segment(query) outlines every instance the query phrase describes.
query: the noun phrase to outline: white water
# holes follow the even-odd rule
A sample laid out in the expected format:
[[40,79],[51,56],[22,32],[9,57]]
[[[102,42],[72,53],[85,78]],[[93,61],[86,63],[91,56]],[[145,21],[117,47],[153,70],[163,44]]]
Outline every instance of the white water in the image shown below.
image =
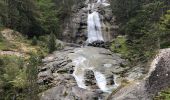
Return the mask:
[[99,14],[96,10],[94,6],[97,4],[101,4],[105,6],[109,6],[111,4],[106,3],[106,0],[98,0],[97,3],[88,4],[88,9],[90,10],[88,14],[88,23],[87,21],[88,25],[88,36],[87,43],[91,43],[98,40],[103,41],[104,41],[102,34],[101,26]]
[[[107,86],[107,81],[105,75],[98,71],[94,69],[100,66],[99,62],[92,61],[99,58],[96,58],[92,55],[97,55],[95,56],[98,57],[97,54],[98,55],[95,50],[91,49],[91,52],[89,49],[89,51],[85,49],[85,51],[82,47],[82,49],[76,50],[74,54],[70,55],[73,61],[73,63],[75,66],[73,76],[74,76],[77,83],[80,88],[89,89],[89,87],[85,86],[84,79],[85,70],[88,69],[92,70],[94,73],[95,78],[98,86],[102,91],[106,92],[110,92],[117,84],[115,82],[115,85],[111,86]],[[106,0],[99,0],[95,3],[89,3],[89,0],[86,1],[86,2],[88,5],[89,12],[88,15],[88,36],[87,43],[91,43],[98,40],[103,41],[104,41],[102,34],[101,24],[99,14],[97,11],[98,11],[98,6],[107,6],[111,4],[106,3]],[[105,64],[109,66],[106,67],[111,67],[111,65],[109,64]],[[115,79],[114,81],[116,81]]]
[[106,4],[106,0],[98,0],[97,3],[100,3],[105,6],[109,6],[111,4],[107,3]]
[[94,41],[101,40],[99,41],[104,41],[102,34],[100,21],[99,14],[98,12],[94,11],[93,13],[89,14],[88,15],[88,38],[87,42],[90,43]]
[[102,91],[107,92],[111,92],[109,93],[113,92],[110,90],[117,88],[119,86],[116,82],[116,77],[114,77],[114,82],[115,82],[114,86],[107,86],[107,81],[105,76],[101,73],[97,71],[94,71],[95,76],[97,83],[97,84]]
[[[74,72],[73,75],[75,77],[75,81],[76,80],[79,87],[82,88],[86,89],[86,87],[84,83],[84,68],[82,67],[85,67],[84,62],[86,59],[82,57],[77,57],[79,58],[74,59],[73,64],[74,62],[75,66],[79,66],[80,67],[76,67]],[[81,67],[83,68],[80,68]]]
[[[91,88],[85,85],[85,71],[87,70],[91,70],[95,73],[94,74],[96,81],[98,87],[104,92],[112,92],[110,91],[118,86],[116,78],[116,76],[114,76],[114,79],[113,79],[115,83],[114,85],[107,85],[107,81],[106,78],[107,72],[106,74],[105,70],[110,68],[105,67],[105,65],[111,65],[112,64],[105,62],[107,63],[103,65],[102,59],[105,59],[106,56],[104,56],[98,52],[99,49],[91,47],[83,47],[85,48],[81,48],[75,49],[74,53],[69,54],[69,56],[72,60],[73,65],[75,66],[74,69],[73,75],[77,83],[78,87],[85,89],[86,89],[90,90]],[[112,66],[108,66],[110,67]]]
[[95,77],[97,82],[97,84],[102,91],[107,92],[108,92],[108,89],[106,85],[107,85],[107,82],[105,77],[102,73],[95,71],[97,72],[94,72]]
[[[88,65],[90,64],[86,62],[90,62],[84,57],[77,57],[79,58],[75,58],[73,61],[73,62],[75,65],[75,70],[73,74],[73,76],[74,76],[78,86],[81,88],[85,89],[89,89],[86,85],[85,87],[84,78],[84,74],[86,73],[84,73],[86,69],[92,70],[94,73],[95,78],[98,86],[100,89],[101,90],[104,92],[111,92],[111,90],[118,86],[115,82],[114,86],[107,86],[107,81],[105,75],[98,71],[94,70],[94,67],[89,67]],[[113,81],[116,82],[116,80]]]

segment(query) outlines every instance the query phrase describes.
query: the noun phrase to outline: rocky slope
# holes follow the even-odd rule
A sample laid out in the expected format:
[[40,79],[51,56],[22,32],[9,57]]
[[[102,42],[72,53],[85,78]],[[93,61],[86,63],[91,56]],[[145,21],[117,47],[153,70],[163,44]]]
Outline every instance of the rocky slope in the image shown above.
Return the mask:
[[169,66],[170,49],[161,50],[159,54],[152,63],[149,70],[147,74],[143,74],[146,72],[142,68],[136,67],[129,69],[126,65],[126,60],[122,59],[116,54],[112,54],[109,50],[102,48],[95,47],[91,47],[87,46],[82,48],[78,47],[67,47],[63,50],[55,52],[44,59],[43,58],[44,65],[40,68],[38,78],[38,83],[41,85],[49,85],[53,87],[49,89],[40,94],[41,100],[100,100],[106,100],[104,99],[111,100],[152,100],[155,94],[161,90],[169,86],[170,82],[169,73],[170,75]]
[[72,98],[77,98],[85,100],[92,100],[95,98],[99,99],[99,98],[103,99],[107,96],[102,96],[109,94],[112,90],[120,85],[119,83],[120,81],[119,77],[121,72],[125,70],[126,69],[120,66],[126,65],[126,61],[122,59],[117,55],[116,54],[112,54],[109,50],[103,48],[91,47],[87,46],[82,48],[66,47],[65,49],[61,51],[57,51],[53,54],[47,57],[43,60],[44,64],[44,65],[40,70],[40,72],[38,76],[39,80],[38,79],[39,84],[53,84],[54,88],[50,89],[43,93],[41,99],[44,100],[49,100],[53,99],[58,100],[66,100],[70,99],[71,100],[75,100]]
[[159,54],[156,57],[151,64],[149,73],[148,74],[145,78],[139,81],[129,85],[121,89],[112,96],[111,100],[152,100],[157,93],[164,89],[169,87],[170,85],[170,49],[162,49],[164,50],[160,50]]

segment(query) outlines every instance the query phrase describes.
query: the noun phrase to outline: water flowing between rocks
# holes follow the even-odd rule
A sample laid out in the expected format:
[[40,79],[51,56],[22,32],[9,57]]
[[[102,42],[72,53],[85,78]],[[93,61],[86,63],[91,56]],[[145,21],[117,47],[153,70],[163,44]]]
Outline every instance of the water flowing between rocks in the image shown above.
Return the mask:
[[111,92],[112,89],[118,86],[118,83],[117,85],[116,80],[113,76],[111,80],[115,83],[113,84],[107,85],[108,81],[106,79],[106,74],[108,77],[108,74],[113,75],[112,70],[110,67],[106,67],[106,65],[111,65],[112,68],[113,66],[115,61],[113,59],[111,55],[106,55],[102,54],[102,52],[106,54],[111,54],[111,52],[109,50],[102,48],[84,47],[85,48],[81,48],[75,49],[74,53],[70,54],[69,53],[69,58],[71,58],[73,62],[72,62],[75,67],[75,71],[74,71],[73,75],[75,78],[79,87],[86,89],[88,89],[88,87],[84,84],[85,80],[84,75],[85,77],[85,71],[88,70],[92,70],[98,86],[102,91],[107,92]]
[[[151,100],[152,96],[156,93],[156,91],[161,89],[162,87],[166,87],[170,81],[170,77],[168,68],[170,69],[169,63],[167,59],[170,59],[170,50],[162,50],[147,69],[139,65],[131,68],[127,66],[127,62],[124,58],[123,60],[120,55],[112,52],[108,49],[104,48],[100,48],[104,46],[98,46],[92,47],[95,45],[87,46],[83,46],[81,47],[76,44],[66,43],[67,44],[63,50],[57,51],[42,60],[44,64],[40,71],[38,75],[38,84],[53,84],[53,87],[42,93],[41,100],[101,100],[105,100],[107,96],[112,100]],[[103,26],[102,19],[100,13],[100,8],[104,9],[111,4],[106,0],[86,0],[86,4],[85,8],[82,8],[82,12],[84,11],[88,14],[87,21],[87,37],[86,44],[97,44],[96,41],[105,42],[106,34],[102,30]],[[111,94],[115,89],[119,89],[115,94]],[[165,63],[167,66],[160,66]],[[145,99],[139,99],[143,97]],[[126,84],[125,86],[121,84]],[[122,88],[117,88],[122,86]],[[168,56],[165,55],[168,54]]]

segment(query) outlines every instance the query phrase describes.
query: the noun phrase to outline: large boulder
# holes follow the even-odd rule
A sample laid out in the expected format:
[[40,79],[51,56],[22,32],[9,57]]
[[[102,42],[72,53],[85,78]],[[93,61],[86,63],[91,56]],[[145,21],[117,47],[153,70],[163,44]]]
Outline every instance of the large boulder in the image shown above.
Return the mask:
[[136,82],[131,83],[131,84],[124,87],[119,90],[110,98],[108,99],[115,100],[153,100],[154,96],[159,92],[169,87],[170,85],[170,49],[164,49],[160,51],[160,52],[156,57],[151,64],[150,70],[147,76],[143,79],[139,81],[135,80]]

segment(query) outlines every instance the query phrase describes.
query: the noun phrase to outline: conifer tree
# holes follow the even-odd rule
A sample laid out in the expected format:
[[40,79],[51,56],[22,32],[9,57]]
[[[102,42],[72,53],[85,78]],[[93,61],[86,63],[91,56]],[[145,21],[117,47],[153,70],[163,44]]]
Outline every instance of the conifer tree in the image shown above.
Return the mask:
[[56,39],[56,36],[52,33],[51,32],[49,39],[48,45],[49,53],[51,53],[56,50],[56,41],[55,43]]
[[38,43],[37,38],[35,35],[32,40],[32,44],[31,42],[32,45],[37,45],[37,41]]
[[34,100],[38,100],[38,95],[37,97],[39,89],[37,82],[36,84],[37,80],[38,72],[38,64],[40,63],[40,59],[39,56],[34,53],[32,53],[29,59],[29,62],[27,66],[27,72],[26,70],[28,82],[29,86],[28,87],[28,97],[27,95],[28,100],[32,100],[30,99]]

